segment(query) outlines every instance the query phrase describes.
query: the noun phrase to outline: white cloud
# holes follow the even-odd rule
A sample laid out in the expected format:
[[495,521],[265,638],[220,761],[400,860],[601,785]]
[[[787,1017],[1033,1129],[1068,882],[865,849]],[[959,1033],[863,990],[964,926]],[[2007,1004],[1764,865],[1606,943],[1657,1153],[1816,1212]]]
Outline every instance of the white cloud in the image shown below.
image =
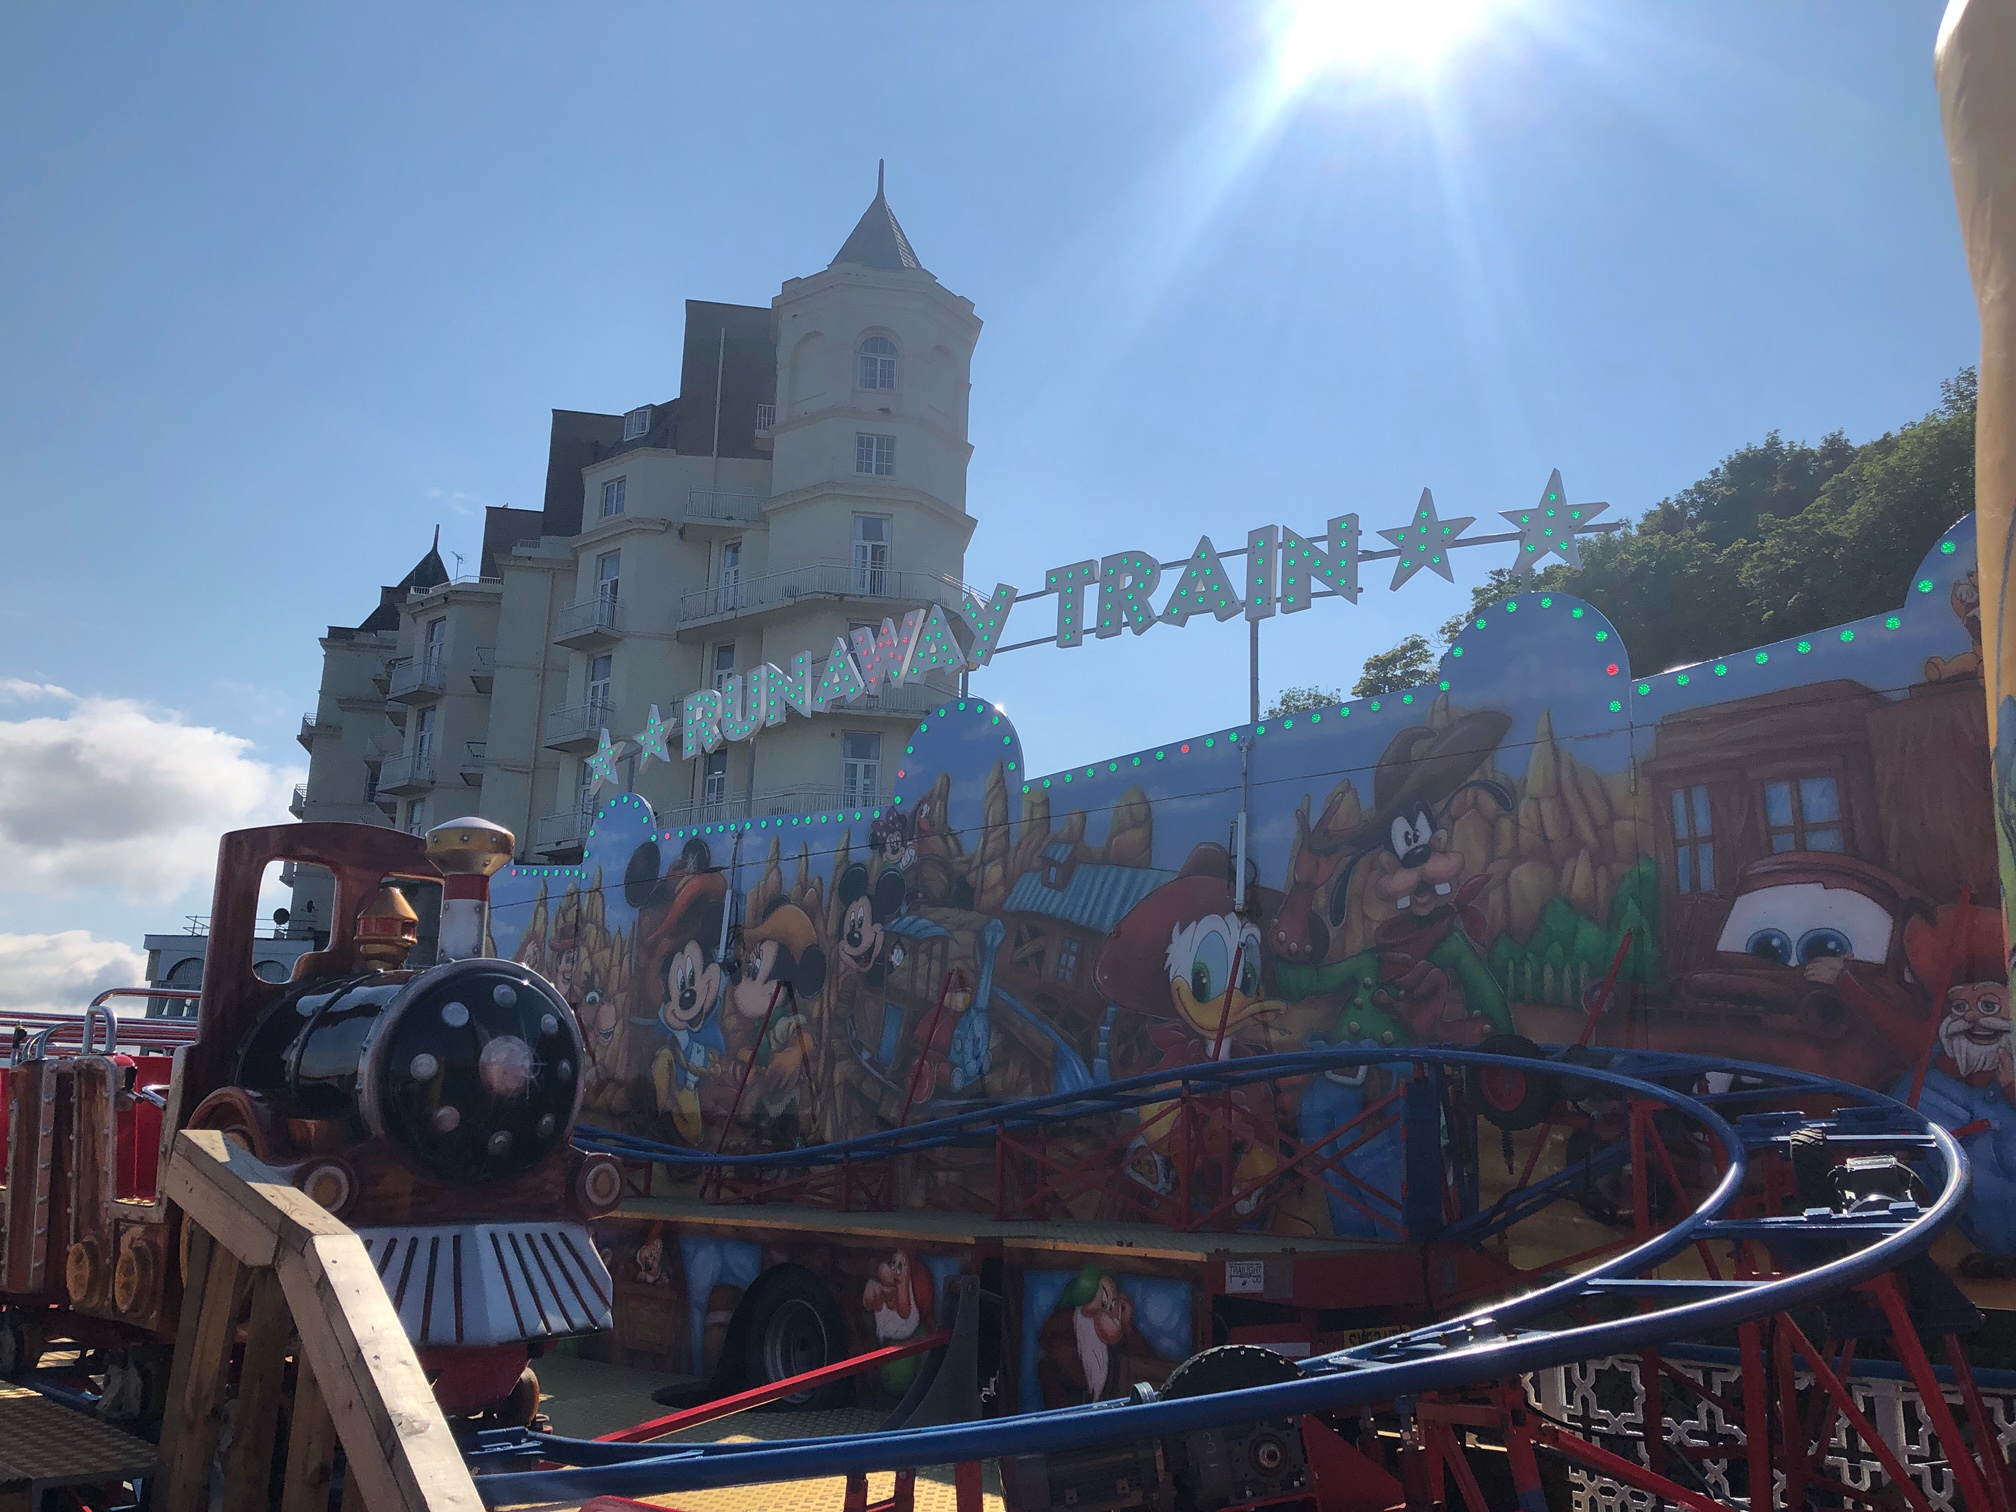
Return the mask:
[[146,956],[119,942],[96,939],[84,929],[48,934],[0,934],[0,1009],[78,1010],[105,988],[144,985]]
[[35,698],[70,702],[63,714],[0,720],[0,877],[46,890],[109,888],[136,902],[167,902],[212,875],[220,832],[255,825],[287,822],[286,798],[299,773],[270,766],[248,755],[252,742],[128,700],[75,696],[58,687],[10,682],[0,684],[0,694],[33,687]]
[[20,678],[0,678],[0,697],[31,701],[50,699],[75,703],[77,696],[58,685],[35,683]]

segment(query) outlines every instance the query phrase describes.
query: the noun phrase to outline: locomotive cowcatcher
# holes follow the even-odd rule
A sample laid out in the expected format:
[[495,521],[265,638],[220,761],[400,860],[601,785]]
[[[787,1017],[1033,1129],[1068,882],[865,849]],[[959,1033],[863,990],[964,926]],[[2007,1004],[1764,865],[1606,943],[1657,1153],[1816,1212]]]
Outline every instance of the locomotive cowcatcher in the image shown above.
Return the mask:
[[[233,832],[222,837],[195,1038],[172,1055],[124,1053],[111,1014],[92,1009],[74,1055],[17,1028],[0,1080],[8,1102],[0,1186],[0,1376],[32,1369],[49,1341],[70,1339],[102,1381],[100,1414],[116,1420],[151,1419],[160,1409],[181,1294],[182,1225],[155,1181],[180,1128],[221,1130],[359,1233],[447,1413],[524,1422],[536,1412],[539,1390],[528,1359],[551,1340],[610,1327],[611,1280],[586,1224],[616,1206],[623,1184],[616,1162],[571,1148],[585,1047],[574,1012],[553,985],[521,964],[485,957],[488,878],[511,858],[512,834],[479,818],[440,824],[424,838],[360,824],[302,823]],[[333,935],[281,984],[257,977],[252,954],[262,874],[274,861],[324,868],[334,877]],[[419,921],[400,883],[442,889],[440,961],[412,963]]]

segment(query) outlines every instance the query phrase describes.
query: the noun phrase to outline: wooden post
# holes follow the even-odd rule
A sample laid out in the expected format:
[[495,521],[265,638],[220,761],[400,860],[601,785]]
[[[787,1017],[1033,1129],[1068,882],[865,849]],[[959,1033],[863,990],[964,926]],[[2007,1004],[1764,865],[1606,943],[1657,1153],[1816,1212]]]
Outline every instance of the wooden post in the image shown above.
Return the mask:
[[270,1505],[268,1490],[272,1470],[286,1357],[291,1325],[283,1290],[275,1272],[263,1270],[254,1275],[244,1359],[239,1379],[233,1439],[226,1457],[223,1512],[259,1512]]
[[299,1364],[280,1512],[327,1512],[337,1441],[336,1430],[311,1367],[304,1358]]
[[162,1437],[163,1451],[169,1462],[165,1477],[164,1512],[197,1512],[208,1507],[208,1491],[222,1423],[227,1371],[234,1343],[238,1293],[243,1267],[236,1257],[198,1226],[191,1238],[191,1273],[200,1272],[200,1302],[185,1294]]

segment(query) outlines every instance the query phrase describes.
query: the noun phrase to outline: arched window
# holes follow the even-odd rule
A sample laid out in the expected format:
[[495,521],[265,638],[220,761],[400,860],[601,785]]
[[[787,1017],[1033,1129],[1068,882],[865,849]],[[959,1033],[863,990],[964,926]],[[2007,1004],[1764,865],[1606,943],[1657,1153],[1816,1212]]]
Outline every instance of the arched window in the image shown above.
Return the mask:
[[891,390],[895,389],[897,349],[893,342],[882,336],[870,336],[862,341],[857,352],[857,388],[876,390]]

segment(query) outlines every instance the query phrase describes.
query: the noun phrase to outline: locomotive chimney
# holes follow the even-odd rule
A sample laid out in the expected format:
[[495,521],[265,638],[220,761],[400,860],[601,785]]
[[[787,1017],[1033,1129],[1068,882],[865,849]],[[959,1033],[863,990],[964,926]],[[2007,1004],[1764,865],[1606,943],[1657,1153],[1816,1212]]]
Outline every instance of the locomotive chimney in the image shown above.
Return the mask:
[[483,956],[487,928],[489,879],[511,860],[516,841],[511,831],[482,818],[466,817],[439,824],[426,833],[426,852],[444,877],[439,933],[439,959],[444,962]]

